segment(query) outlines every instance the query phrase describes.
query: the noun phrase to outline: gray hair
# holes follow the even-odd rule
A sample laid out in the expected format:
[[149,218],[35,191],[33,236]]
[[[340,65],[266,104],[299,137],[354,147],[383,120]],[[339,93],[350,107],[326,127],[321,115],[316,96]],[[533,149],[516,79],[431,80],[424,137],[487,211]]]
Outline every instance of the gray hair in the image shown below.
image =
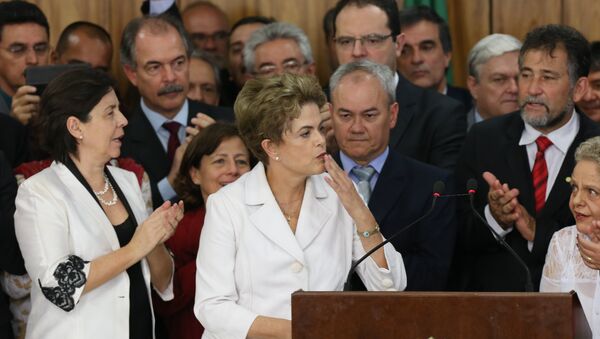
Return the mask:
[[577,148],[575,152],[575,161],[578,162],[582,160],[586,160],[590,161],[594,163],[598,166],[600,166],[600,136],[596,136],[589,139],[581,143]]
[[267,25],[253,32],[243,49],[243,55],[244,65],[248,73],[255,73],[255,50],[262,44],[279,39],[287,39],[294,40],[298,45],[306,63],[311,65],[314,61],[312,51],[308,38],[302,30],[296,26],[288,23],[276,22]]
[[220,69],[213,55],[209,53],[199,49],[194,49],[190,57],[191,59],[195,59],[203,61],[207,63],[212,69],[215,76],[215,81],[217,89],[220,93],[221,85]]
[[388,101],[390,105],[396,101],[394,74],[392,70],[386,65],[379,64],[366,59],[356,61],[342,65],[334,72],[330,79],[329,84],[330,94],[332,98],[335,90],[343,77],[355,72],[364,72],[373,76],[378,80],[388,96]]
[[499,56],[506,53],[519,51],[522,45],[522,43],[516,38],[510,35],[495,33],[497,34],[492,34],[485,37],[475,44],[475,45],[470,51],[468,55],[468,69],[469,75],[473,76],[479,82],[479,70],[482,65],[488,62],[491,58]]
[[190,56],[193,49],[192,44],[181,23],[170,15],[166,14],[162,14],[162,15],[150,17],[150,16],[139,17],[130,21],[124,29],[122,34],[120,46],[120,62],[122,66],[129,66],[132,68],[137,68],[136,57],[136,37],[140,30],[147,27],[155,34],[165,33],[169,27],[175,28],[182,40],[188,59]]

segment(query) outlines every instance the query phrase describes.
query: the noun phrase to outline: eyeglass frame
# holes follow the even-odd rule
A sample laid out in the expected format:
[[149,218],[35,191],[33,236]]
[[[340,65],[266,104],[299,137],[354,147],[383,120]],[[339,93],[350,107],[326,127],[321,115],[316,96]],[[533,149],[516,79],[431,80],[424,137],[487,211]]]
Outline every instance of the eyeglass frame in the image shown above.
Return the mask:
[[[50,44],[47,42],[38,42],[32,46],[27,44],[21,43],[14,43],[6,47],[1,49],[9,53],[16,58],[21,58],[26,55],[28,50],[32,50],[38,57],[42,57],[46,55],[50,50]],[[16,48],[22,48],[24,49],[21,51],[17,50],[15,51]]]
[[[343,49],[351,49],[355,46],[357,41],[360,41],[361,45],[366,48],[377,48],[381,47],[384,41],[391,37],[393,38],[393,33],[388,33],[390,34],[385,35],[374,33],[366,35],[357,38],[348,36],[334,37],[333,40],[336,44],[338,46]],[[342,39],[349,39],[348,45],[342,45],[340,41]],[[370,38],[376,38],[376,41],[371,43],[367,42]]]
[[[297,74],[300,69],[305,66],[308,65],[308,61],[300,62],[296,59],[291,59],[284,61],[281,65],[285,73]],[[258,70],[252,73],[256,76],[269,76],[273,75],[275,70],[277,69],[278,65],[270,63],[269,64],[265,64],[258,68]],[[273,69],[268,72],[262,71],[260,70],[265,67],[269,67]],[[286,65],[291,63],[295,63],[294,65],[290,65],[286,66]]]

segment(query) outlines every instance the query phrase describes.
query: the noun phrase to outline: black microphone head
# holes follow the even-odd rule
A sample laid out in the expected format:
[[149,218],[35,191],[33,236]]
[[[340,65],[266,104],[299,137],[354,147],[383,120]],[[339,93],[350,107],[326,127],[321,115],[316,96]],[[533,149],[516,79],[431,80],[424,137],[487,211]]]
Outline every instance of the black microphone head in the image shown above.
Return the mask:
[[437,197],[441,196],[444,191],[445,187],[445,183],[443,181],[439,180],[435,182],[433,186],[433,196]]
[[468,195],[469,194],[473,194],[476,193],[478,186],[476,179],[472,178],[468,179],[466,186]]

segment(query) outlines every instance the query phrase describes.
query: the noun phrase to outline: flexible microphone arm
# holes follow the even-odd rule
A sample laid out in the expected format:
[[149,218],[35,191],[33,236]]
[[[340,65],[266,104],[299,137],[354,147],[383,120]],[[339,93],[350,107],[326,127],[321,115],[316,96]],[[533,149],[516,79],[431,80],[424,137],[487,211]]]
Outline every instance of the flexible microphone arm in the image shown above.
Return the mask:
[[477,190],[477,182],[473,177],[467,181],[467,191],[469,195],[470,206],[472,211],[477,218],[492,232],[497,242],[507,250],[518,262],[524,270],[526,275],[525,290],[527,292],[533,292],[533,285],[532,280],[531,273],[526,263],[522,259],[512,248],[488,223],[480,214],[476,209],[474,205],[474,196]]
[[431,206],[427,212],[423,215],[412,222],[395,233],[389,238],[380,243],[367,252],[352,265],[348,273],[344,287],[343,291],[351,291],[352,287],[351,278],[357,267],[360,264],[365,260],[373,253],[397,237],[405,231],[411,228],[411,227],[430,215],[434,208],[437,200],[441,195],[444,191],[445,185],[443,181],[436,181],[433,186],[433,191],[432,195],[433,197]]

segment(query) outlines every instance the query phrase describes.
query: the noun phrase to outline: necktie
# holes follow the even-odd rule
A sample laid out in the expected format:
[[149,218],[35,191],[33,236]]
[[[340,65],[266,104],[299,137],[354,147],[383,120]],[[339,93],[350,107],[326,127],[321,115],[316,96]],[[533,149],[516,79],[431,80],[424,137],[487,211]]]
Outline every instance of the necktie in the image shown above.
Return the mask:
[[181,125],[180,123],[173,121],[169,122],[166,122],[162,125],[170,134],[167,145],[167,154],[170,162],[172,163],[175,152],[180,143],[178,136],[178,132]]
[[362,196],[364,201],[368,203],[370,198],[371,192],[370,180],[375,172],[375,170],[371,165],[364,167],[355,166],[351,171],[359,180],[358,185],[358,193]]
[[547,165],[545,159],[544,153],[547,148],[553,144],[546,136],[541,136],[536,139],[536,144],[538,149],[535,158],[532,174],[533,184],[535,196],[535,205],[536,213],[539,214],[544,207],[546,194],[548,173]]

